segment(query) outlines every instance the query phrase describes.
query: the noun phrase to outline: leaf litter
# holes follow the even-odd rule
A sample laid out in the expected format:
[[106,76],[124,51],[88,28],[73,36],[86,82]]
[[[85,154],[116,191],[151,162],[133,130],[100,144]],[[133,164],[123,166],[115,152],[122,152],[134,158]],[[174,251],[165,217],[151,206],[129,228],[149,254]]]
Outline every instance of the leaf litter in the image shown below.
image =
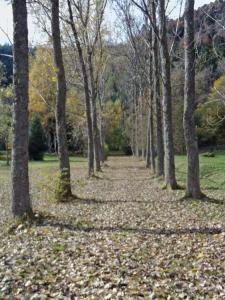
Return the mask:
[[[182,191],[172,192],[161,189],[161,183],[151,175],[142,162],[134,158],[118,157],[109,159],[100,179],[86,179],[86,166],[73,166],[72,171],[74,190],[79,197],[68,203],[58,204],[53,201],[46,200],[42,193],[37,191],[38,170],[31,170],[31,191],[33,204],[37,220],[36,224],[16,224],[11,232],[6,231],[8,214],[5,209],[1,209],[0,286],[0,299],[126,299],[225,299],[225,205],[221,198],[220,202],[212,201],[213,197],[218,197],[218,191],[210,193],[211,201],[181,200]],[[1,207],[5,206],[7,183],[1,191]]]

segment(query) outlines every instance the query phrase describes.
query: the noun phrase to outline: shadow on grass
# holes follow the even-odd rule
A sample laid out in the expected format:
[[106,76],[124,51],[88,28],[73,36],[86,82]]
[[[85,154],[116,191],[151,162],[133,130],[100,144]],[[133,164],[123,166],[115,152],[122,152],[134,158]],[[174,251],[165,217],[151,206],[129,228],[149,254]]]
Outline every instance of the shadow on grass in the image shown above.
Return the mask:
[[120,233],[129,234],[127,233],[136,234],[153,235],[160,236],[164,236],[179,235],[177,236],[191,234],[213,235],[218,234],[225,233],[225,227],[204,227],[196,228],[198,227],[182,228],[170,228],[172,229],[164,228],[155,229],[141,228],[137,228],[118,226],[113,227],[107,226],[92,226],[88,221],[87,224],[78,222],[77,224],[70,223],[66,223],[63,221],[57,219],[52,216],[47,216],[41,218],[37,225],[38,226],[49,226],[54,228],[58,228],[62,230],[66,229],[72,231],[79,232],[92,233]]

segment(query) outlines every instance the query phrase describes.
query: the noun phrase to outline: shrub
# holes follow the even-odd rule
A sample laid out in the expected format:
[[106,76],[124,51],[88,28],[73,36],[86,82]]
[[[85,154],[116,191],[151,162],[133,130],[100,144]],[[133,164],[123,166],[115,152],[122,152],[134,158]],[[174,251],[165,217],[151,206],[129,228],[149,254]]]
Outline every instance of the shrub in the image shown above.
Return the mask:
[[215,153],[213,152],[207,152],[202,154],[203,157],[207,157],[210,158],[215,157]]
[[104,144],[104,157],[106,161],[107,159],[107,158],[109,155],[109,146],[106,144]]
[[41,124],[40,119],[38,115],[35,115],[33,119],[31,121],[29,131],[29,158],[32,160],[38,161],[43,160],[44,153],[47,149],[46,145],[45,140],[44,132]]

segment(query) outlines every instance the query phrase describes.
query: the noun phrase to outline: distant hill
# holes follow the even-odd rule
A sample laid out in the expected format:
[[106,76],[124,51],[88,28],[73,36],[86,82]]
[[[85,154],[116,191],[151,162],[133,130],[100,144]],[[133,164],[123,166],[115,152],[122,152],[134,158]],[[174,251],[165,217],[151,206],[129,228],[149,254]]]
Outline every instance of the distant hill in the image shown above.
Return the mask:
[[[216,70],[218,63],[218,61],[225,57],[225,0],[216,0],[197,9],[195,13],[195,22],[196,40],[198,59],[198,67],[201,69],[205,67],[212,66]],[[168,20],[168,27],[169,35],[171,43],[175,38],[175,55],[174,60],[176,60],[176,56],[180,54],[183,50],[184,23],[183,17],[181,17],[177,27],[177,20]]]

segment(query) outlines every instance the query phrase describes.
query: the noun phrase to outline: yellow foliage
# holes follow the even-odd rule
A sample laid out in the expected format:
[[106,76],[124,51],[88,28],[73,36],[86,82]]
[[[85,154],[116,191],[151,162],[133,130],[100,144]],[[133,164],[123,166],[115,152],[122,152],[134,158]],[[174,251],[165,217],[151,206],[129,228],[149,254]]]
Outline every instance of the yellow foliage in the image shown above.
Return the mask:
[[54,110],[56,94],[56,71],[54,67],[52,53],[52,49],[45,47],[40,47],[35,51],[35,56],[30,58],[30,85],[29,94],[30,98],[29,107],[30,117],[37,113],[40,115],[43,125],[47,123],[48,119],[54,117]]

